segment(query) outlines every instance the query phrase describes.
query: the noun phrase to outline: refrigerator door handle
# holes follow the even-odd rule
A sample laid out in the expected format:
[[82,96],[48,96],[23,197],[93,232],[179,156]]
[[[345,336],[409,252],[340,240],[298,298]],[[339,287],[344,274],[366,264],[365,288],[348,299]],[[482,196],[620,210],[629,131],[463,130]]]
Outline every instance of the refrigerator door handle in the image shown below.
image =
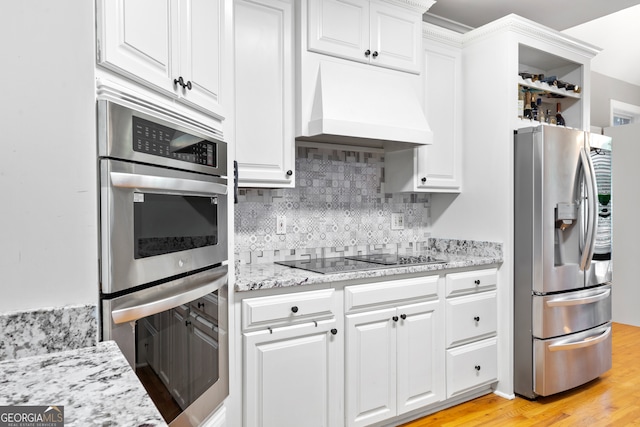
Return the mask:
[[597,216],[596,193],[596,183],[594,169],[590,157],[583,147],[580,152],[580,157],[584,173],[584,178],[587,190],[587,196],[586,200],[587,206],[587,224],[585,242],[580,263],[580,268],[583,272],[590,268],[593,255],[596,234],[595,232]]
[[608,298],[612,290],[608,289],[603,292],[590,296],[581,298],[571,299],[556,299],[547,301],[546,304],[549,307],[559,307],[581,305],[597,302]]
[[597,336],[588,337],[583,340],[577,342],[563,343],[549,345],[549,351],[568,351],[581,348],[593,346],[607,339],[611,333],[611,327],[609,326],[603,333]]

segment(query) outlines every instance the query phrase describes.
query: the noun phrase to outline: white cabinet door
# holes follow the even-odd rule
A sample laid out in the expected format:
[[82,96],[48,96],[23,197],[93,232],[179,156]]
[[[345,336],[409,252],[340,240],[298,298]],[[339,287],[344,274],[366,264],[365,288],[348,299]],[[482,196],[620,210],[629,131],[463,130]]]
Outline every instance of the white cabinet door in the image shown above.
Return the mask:
[[409,150],[390,152],[385,154],[385,186],[388,192],[423,192],[460,193],[462,186],[462,94],[461,48],[450,46],[425,38],[423,44],[424,67],[422,71],[424,90],[424,103],[425,115],[433,133],[433,144]]
[[141,83],[153,85],[167,92],[173,92],[172,80],[177,64],[177,46],[173,43],[172,35],[176,28],[172,19],[176,5],[176,0],[100,0],[98,9],[98,23],[99,31],[98,40],[99,64],[123,74]]
[[390,308],[349,315],[346,316],[346,353],[345,357],[346,397],[346,418],[348,426],[364,426],[390,418],[396,414],[396,323],[393,319],[396,314],[396,308]]
[[189,0],[180,2],[179,25],[180,66],[177,75],[182,76],[184,80],[191,83],[191,88],[185,88],[174,84],[174,88],[184,100],[195,107],[205,111],[220,112],[221,66],[220,61],[221,57],[223,36],[221,23],[224,17],[223,0]]
[[293,50],[293,14],[291,1],[247,0],[235,0],[235,15],[236,153],[239,185],[253,187],[293,187],[295,183],[294,176],[294,118],[293,105],[294,101]]
[[[371,53],[369,35],[369,0],[308,0],[308,50],[340,57],[368,64]],[[369,49],[369,55],[364,54]]]
[[420,55],[422,35],[422,14],[407,11],[387,3],[372,1],[370,5],[370,41],[369,45],[371,50],[370,63],[376,65],[416,73],[420,73]]
[[416,184],[419,189],[442,190],[457,192],[461,190],[462,156],[461,150],[462,128],[461,53],[459,49],[443,47],[439,46],[435,43],[425,40],[424,55],[424,96],[425,114],[434,134],[433,145],[418,148]]
[[444,347],[442,329],[442,315],[439,301],[433,301],[398,307],[397,312],[400,319],[397,324],[397,415],[435,403],[445,398],[445,366]]
[[415,73],[420,73],[420,61],[422,14],[387,2],[363,0],[308,0],[308,50],[364,63]]
[[308,323],[273,329],[271,334],[268,330],[244,333],[245,382],[244,421],[245,427],[293,427],[308,426],[327,427],[339,424],[341,417],[340,411],[342,407],[340,390],[341,376],[338,370],[340,361],[338,341],[343,339],[338,330],[334,335],[335,320]]
[[97,6],[98,38],[98,63],[102,66],[201,110],[223,117],[220,106],[221,60],[223,36],[224,0],[99,0]]

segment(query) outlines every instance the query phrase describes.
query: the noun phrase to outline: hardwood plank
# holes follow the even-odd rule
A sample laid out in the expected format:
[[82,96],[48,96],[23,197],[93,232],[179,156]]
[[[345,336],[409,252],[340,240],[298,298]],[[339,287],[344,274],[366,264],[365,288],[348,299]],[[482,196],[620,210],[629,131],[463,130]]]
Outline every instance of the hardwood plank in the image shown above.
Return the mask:
[[537,427],[588,426],[615,426],[640,425],[640,364],[636,362],[640,351],[640,328],[624,324],[612,323],[612,344],[613,348],[612,369],[599,378],[572,390],[532,401],[519,397],[512,400],[502,398],[494,394],[490,394],[402,425],[402,427],[415,427],[438,426],[446,427],[461,426],[473,427],[482,426],[533,426]]

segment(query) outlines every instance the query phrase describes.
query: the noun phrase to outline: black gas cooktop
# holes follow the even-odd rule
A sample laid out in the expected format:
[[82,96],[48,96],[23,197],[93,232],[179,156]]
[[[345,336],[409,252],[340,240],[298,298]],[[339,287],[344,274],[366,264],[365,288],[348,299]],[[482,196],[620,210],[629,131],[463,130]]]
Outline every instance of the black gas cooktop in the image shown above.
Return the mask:
[[286,261],[278,261],[274,263],[286,266],[315,272],[323,274],[338,273],[386,268],[394,265],[425,264],[446,263],[446,259],[439,259],[429,255],[406,255],[384,254],[373,254],[369,255],[363,255],[328,258],[304,259]]

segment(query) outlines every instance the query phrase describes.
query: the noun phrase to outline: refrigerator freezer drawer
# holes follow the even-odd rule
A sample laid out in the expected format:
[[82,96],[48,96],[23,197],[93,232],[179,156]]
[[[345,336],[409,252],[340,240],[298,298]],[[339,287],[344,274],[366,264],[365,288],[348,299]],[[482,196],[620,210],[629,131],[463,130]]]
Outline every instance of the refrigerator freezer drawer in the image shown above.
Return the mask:
[[543,339],[561,336],[589,329],[605,323],[611,320],[611,284],[606,284],[601,286],[572,292],[542,296],[533,295],[533,318],[532,333],[534,337]]
[[607,324],[597,328],[568,336],[547,340],[534,339],[534,392],[541,396],[547,396],[576,387],[594,379],[610,369],[612,365],[612,354],[611,323]]

